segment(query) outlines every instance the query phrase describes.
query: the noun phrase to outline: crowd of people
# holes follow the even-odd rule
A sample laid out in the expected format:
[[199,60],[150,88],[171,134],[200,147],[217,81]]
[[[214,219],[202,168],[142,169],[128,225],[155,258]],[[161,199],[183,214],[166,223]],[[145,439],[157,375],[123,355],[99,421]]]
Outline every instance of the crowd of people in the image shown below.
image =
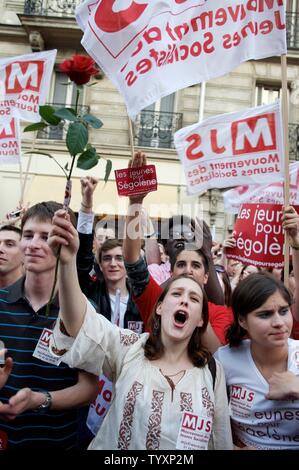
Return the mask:
[[[130,197],[124,232],[94,222],[93,198],[97,180],[91,177],[81,179],[82,201],[77,220],[72,212],[56,202],[42,202],[29,208],[22,217],[20,229],[8,224],[0,226],[0,340],[3,345],[0,357],[0,449],[37,448],[73,449],[160,450],[188,449],[192,450],[299,449],[299,330],[299,296],[296,292],[299,279],[299,216],[291,205],[283,209],[282,224],[292,247],[289,288],[285,287],[281,270],[271,272],[227,258],[225,248],[235,246],[233,236],[218,245],[214,242],[207,224],[178,215],[167,220],[168,237],[163,237],[156,233],[144,210],[143,203],[146,193]],[[140,167],[146,164],[145,154],[137,152],[128,166]],[[53,299],[49,302],[56,281]]]

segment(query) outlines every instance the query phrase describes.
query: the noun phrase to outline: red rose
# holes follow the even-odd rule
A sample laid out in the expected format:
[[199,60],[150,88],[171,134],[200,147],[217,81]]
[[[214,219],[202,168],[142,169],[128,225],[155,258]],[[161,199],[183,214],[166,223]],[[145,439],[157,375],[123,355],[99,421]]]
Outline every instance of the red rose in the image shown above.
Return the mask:
[[59,65],[59,69],[63,72],[67,74],[71,81],[75,82],[78,85],[82,85],[88,83],[92,75],[95,75],[99,73],[99,70],[94,67],[95,61],[89,57],[81,55],[74,55],[70,60],[66,60]]

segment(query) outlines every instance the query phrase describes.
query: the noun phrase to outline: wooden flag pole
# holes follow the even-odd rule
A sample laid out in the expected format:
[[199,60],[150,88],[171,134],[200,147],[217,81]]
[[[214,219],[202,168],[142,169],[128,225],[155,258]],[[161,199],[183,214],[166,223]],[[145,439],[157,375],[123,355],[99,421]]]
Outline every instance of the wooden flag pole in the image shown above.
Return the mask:
[[135,157],[134,156],[135,150],[134,146],[134,142],[133,127],[131,119],[130,119],[128,115],[129,134],[130,141],[131,153],[131,158]]
[[[284,188],[284,203],[285,207],[289,205],[289,179],[290,181],[289,172],[289,154],[288,119],[288,97],[287,74],[287,58],[285,53],[281,57],[282,79],[282,111],[283,125],[284,147],[284,171],[285,175]],[[287,234],[285,234],[284,253],[284,283],[287,288],[289,285],[289,250],[290,252],[289,242]]]
[[[21,181],[21,189],[20,202],[21,208],[23,205],[24,195],[28,177],[32,159],[32,153],[31,153],[29,157],[25,174],[24,181],[21,180],[23,180],[22,175],[20,175]],[[34,150],[37,137],[37,133],[35,130],[34,135],[34,136],[31,147],[30,152],[33,152],[33,150]]]

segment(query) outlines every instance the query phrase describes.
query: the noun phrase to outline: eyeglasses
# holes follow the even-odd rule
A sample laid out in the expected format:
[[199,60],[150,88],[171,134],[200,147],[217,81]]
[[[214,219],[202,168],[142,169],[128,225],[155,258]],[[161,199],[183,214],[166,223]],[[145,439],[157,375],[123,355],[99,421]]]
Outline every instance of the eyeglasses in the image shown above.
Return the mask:
[[102,262],[107,264],[111,263],[113,259],[118,263],[124,263],[124,259],[122,255],[110,256],[112,255],[103,255],[101,260]]
[[226,271],[224,267],[225,266],[219,265],[214,265],[216,272],[220,273],[224,273]]

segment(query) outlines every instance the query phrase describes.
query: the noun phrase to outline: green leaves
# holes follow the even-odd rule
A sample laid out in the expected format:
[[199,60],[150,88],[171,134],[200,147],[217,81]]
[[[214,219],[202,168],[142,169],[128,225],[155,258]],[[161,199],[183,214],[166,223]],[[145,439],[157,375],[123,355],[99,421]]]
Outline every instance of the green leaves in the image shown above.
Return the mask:
[[43,122],[39,122],[39,123],[30,124],[24,128],[23,132],[29,132],[36,131],[42,129],[49,126],[47,124]]
[[39,111],[40,116],[45,120],[48,124],[56,126],[57,125],[60,123],[61,119],[55,115],[56,111],[55,108],[49,105],[43,105],[45,106],[40,106]]
[[87,144],[88,140],[88,131],[84,124],[79,122],[75,122],[70,124],[67,132],[66,139],[66,144],[71,156],[75,156],[78,154],[83,152]]
[[98,129],[100,129],[103,125],[102,121],[94,116],[89,114],[85,114],[82,119],[88,124],[90,124],[93,128]]
[[108,180],[112,169],[112,161],[108,159],[106,162],[106,167],[104,180],[106,184]]
[[99,158],[99,157],[96,152],[95,148],[90,146],[88,149],[81,154],[77,161],[77,167],[84,170],[88,170],[97,165]]
[[56,116],[61,119],[75,122],[77,119],[75,112],[72,108],[61,108],[56,111],[55,112],[55,116]]

